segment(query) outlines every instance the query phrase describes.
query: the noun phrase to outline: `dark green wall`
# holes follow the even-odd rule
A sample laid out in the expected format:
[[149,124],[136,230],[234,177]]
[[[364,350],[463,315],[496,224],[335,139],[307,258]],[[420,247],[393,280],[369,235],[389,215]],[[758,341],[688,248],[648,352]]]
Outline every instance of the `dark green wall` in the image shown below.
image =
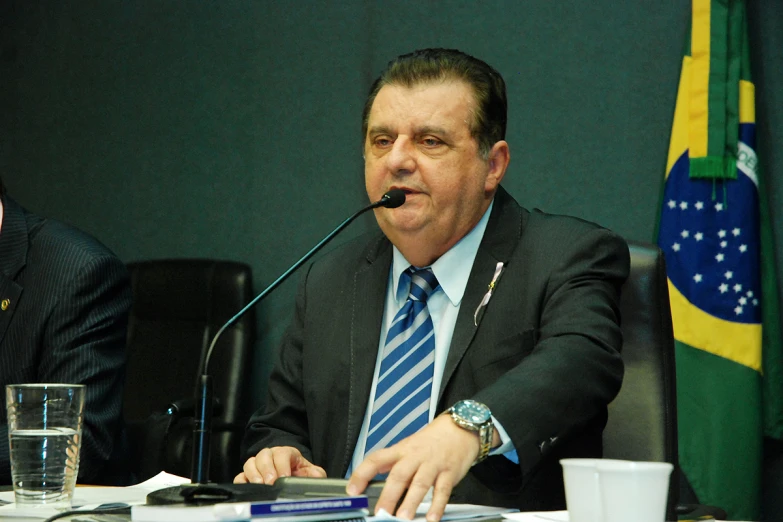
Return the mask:
[[[126,261],[169,256],[221,257],[251,263],[258,289],[262,289],[343,218],[364,203],[359,118],[364,96],[373,78],[392,56],[424,46],[456,47],[489,61],[506,77],[509,91],[512,163],[504,185],[526,206],[585,217],[635,240],[652,240],[690,4],[689,0],[624,2],[597,0],[589,2],[515,1],[320,1],[178,0],[88,1],[0,0],[0,171],[14,196],[33,210],[70,222],[98,236]],[[753,65],[758,84],[759,153],[770,191],[779,256],[783,257],[783,3],[775,0],[749,1],[750,19],[754,32]],[[262,335],[256,365],[260,404],[271,353],[289,316],[295,283],[289,282],[260,307]],[[354,235],[372,225],[365,219],[345,236]]]

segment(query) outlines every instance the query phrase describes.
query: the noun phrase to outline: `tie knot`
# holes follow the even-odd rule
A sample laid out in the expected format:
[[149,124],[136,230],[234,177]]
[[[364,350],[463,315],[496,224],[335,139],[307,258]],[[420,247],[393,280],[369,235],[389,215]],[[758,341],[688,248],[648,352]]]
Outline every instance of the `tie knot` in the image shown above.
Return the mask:
[[409,298],[417,301],[426,302],[428,298],[439,286],[437,279],[431,269],[415,269],[411,267],[408,269],[411,279]]

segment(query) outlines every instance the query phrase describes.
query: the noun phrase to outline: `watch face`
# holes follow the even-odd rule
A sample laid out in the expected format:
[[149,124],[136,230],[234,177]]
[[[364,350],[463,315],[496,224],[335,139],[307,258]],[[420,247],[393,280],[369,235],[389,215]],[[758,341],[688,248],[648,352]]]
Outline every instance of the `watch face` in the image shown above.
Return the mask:
[[454,412],[463,419],[471,423],[479,425],[488,421],[491,416],[489,409],[484,405],[476,401],[470,400],[464,400],[454,404]]

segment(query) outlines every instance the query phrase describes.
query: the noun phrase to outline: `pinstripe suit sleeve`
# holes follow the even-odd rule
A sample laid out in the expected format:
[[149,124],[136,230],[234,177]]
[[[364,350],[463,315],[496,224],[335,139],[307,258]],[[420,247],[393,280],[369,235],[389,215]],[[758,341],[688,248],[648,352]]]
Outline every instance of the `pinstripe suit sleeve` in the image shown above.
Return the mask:
[[85,410],[79,479],[82,483],[100,483],[104,465],[110,459],[115,441],[121,430],[120,422],[126,358],[125,350],[127,319],[131,301],[127,272],[122,262],[114,256],[103,256],[92,259],[65,285],[48,320],[42,356],[39,367],[39,382],[68,382],[86,384]]

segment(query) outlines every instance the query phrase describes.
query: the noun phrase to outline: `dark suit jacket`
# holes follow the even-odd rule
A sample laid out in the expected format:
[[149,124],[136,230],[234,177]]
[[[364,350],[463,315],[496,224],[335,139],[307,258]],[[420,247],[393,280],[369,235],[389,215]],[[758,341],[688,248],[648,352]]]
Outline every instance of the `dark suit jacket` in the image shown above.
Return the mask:
[[[107,464],[113,454],[120,457],[124,434],[120,419],[124,373],[127,318],[131,303],[129,280],[124,264],[106,248],[87,234],[57,221],[30,214],[7,195],[3,199],[4,215],[0,236],[0,300],[10,300],[7,309],[0,312],[0,385],[20,383],[57,382],[83,384],[87,385],[79,477],[79,482],[90,483],[123,482],[122,470]],[[0,483],[11,484],[5,400],[0,410]]]
[[[519,466],[499,455],[477,464],[455,489],[451,501],[516,507],[529,510],[565,508],[560,458],[568,456],[601,456],[601,433],[606,421],[606,406],[620,389],[623,371],[618,306],[620,288],[630,270],[627,244],[614,234],[586,221],[524,210],[500,188],[464,294],[447,359],[437,410],[442,411],[460,399],[472,398],[486,404],[508,432],[519,455]],[[345,476],[368,403],[377,354],[392,247],[383,235],[351,242],[312,264],[298,292],[295,317],[284,338],[278,360],[269,381],[269,396],[264,412],[251,418],[245,440],[248,457],[267,446],[295,446],[311,461],[325,468],[329,476]],[[486,290],[499,260],[507,266],[476,328],[473,315]]]

